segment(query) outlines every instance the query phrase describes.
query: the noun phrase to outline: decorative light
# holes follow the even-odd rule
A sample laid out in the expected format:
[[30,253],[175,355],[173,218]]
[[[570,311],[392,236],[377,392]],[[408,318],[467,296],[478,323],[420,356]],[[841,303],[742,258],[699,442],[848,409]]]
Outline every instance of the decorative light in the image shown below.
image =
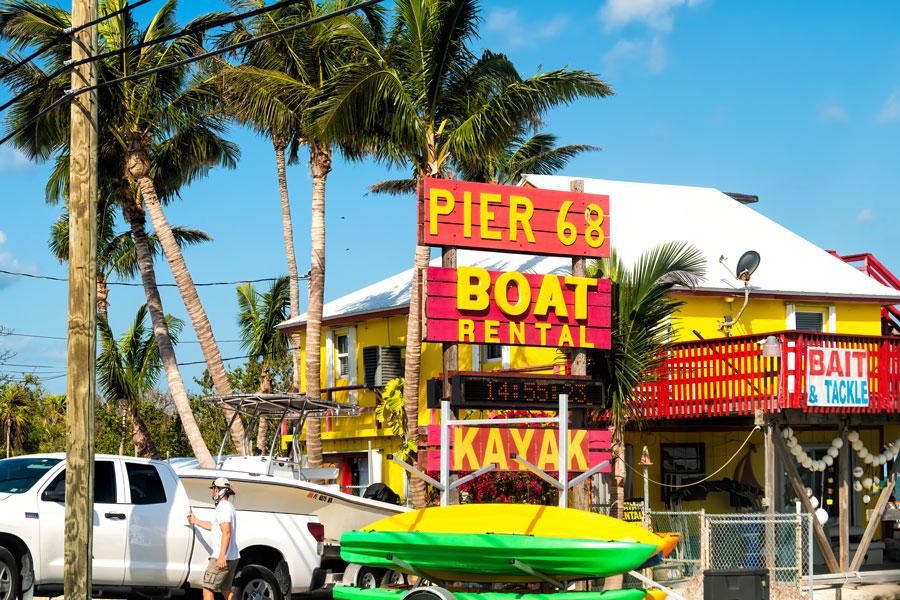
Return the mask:
[[863,489],[862,485],[858,479],[853,484],[854,491],[859,492]]
[[861,440],[857,438],[856,440],[851,443],[851,446],[853,450],[858,452],[865,447]]
[[855,478],[860,478],[863,474],[864,472],[862,468],[863,467],[857,466],[853,468],[852,473]]
[[833,446],[829,448],[828,448],[826,452],[829,457],[833,458],[833,459],[838,457],[840,453],[840,452],[839,448]]
[[810,496],[810,502],[813,508],[818,508],[819,506],[819,501],[817,497],[816,496],[812,496],[811,498]]
[[848,441],[852,443],[858,441],[860,437],[859,433],[855,431],[851,431],[848,435]]
[[820,524],[824,526],[829,519],[829,515],[827,511],[823,508],[818,508],[815,512],[816,517]]
[[838,437],[839,438],[834,438],[831,443],[832,447],[836,449],[838,449],[842,448],[843,444],[843,442],[842,438]]
[[867,495],[863,495],[862,500],[865,504],[867,504],[869,503],[871,499],[869,495],[865,494]]
[[871,487],[872,483],[872,479],[869,477],[867,477],[863,479],[861,483],[864,488],[868,488]]
[[834,461],[834,456],[833,458],[830,454],[826,454],[822,459],[822,460],[826,466],[832,466]]

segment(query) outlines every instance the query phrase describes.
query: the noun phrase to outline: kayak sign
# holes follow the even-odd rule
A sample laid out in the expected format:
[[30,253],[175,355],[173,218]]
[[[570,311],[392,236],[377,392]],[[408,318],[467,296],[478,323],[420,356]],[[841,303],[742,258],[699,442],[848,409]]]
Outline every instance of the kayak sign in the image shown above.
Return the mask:
[[[505,427],[486,428],[454,427],[451,431],[450,443],[451,447],[450,466],[452,471],[474,471],[493,463],[497,464],[497,471],[521,471],[528,470],[517,461],[510,458],[511,453],[521,456],[542,470],[553,472],[559,470],[559,429],[539,429],[535,428],[517,429]],[[586,471],[606,460],[610,460],[611,440],[609,430],[603,429],[593,430],[578,429],[569,431],[569,472]],[[428,425],[427,446],[440,446],[440,425]],[[440,471],[440,450],[427,451],[428,470]],[[608,465],[600,472],[611,472]]]
[[418,244],[546,255],[584,256],[594,258],[610,256],[609,196],[583,193],[429,178],[418,180]]
[[427,268],[424,340],[434,342],[492,343],[511,345],[582,348],[610,348],[610,282],[605,279],[492,271],[477,267],[462,266],[456,269],[435,267]]
[[811,347],[807,349],[806,376],[807,406],[814,407],[849,408],[868,407],[870,398],[868,364],[868,353],[864,350]]

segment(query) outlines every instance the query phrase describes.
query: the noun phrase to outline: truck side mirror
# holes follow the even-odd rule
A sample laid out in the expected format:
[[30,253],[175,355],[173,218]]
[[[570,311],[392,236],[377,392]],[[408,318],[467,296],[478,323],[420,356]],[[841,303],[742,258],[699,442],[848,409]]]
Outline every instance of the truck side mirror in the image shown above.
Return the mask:
[[63,489],[61,490],[49,489],[44,491],[41,497],[42,501],[59,502],[65,502],[65,490]]

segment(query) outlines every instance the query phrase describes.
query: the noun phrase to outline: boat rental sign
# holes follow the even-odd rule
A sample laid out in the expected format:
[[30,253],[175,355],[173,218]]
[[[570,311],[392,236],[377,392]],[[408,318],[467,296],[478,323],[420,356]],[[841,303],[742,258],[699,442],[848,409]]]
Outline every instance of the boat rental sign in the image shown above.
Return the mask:
[[852,408],[869,406],[868,353],[864,350],[812,347],[807,349],[806,376],[806,385],[807,405],[813,407],[829,407]]

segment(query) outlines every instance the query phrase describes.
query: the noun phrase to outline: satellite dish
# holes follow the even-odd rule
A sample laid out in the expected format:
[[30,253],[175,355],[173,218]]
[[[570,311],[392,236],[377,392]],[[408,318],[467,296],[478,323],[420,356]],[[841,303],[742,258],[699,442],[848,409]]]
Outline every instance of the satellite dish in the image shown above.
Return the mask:
[[741,280],[748,281],[759,265],[760,261],[760,256],[758,252],[751,250],[744,253],[740,258],[737,264],[736,271],[736,277]]

